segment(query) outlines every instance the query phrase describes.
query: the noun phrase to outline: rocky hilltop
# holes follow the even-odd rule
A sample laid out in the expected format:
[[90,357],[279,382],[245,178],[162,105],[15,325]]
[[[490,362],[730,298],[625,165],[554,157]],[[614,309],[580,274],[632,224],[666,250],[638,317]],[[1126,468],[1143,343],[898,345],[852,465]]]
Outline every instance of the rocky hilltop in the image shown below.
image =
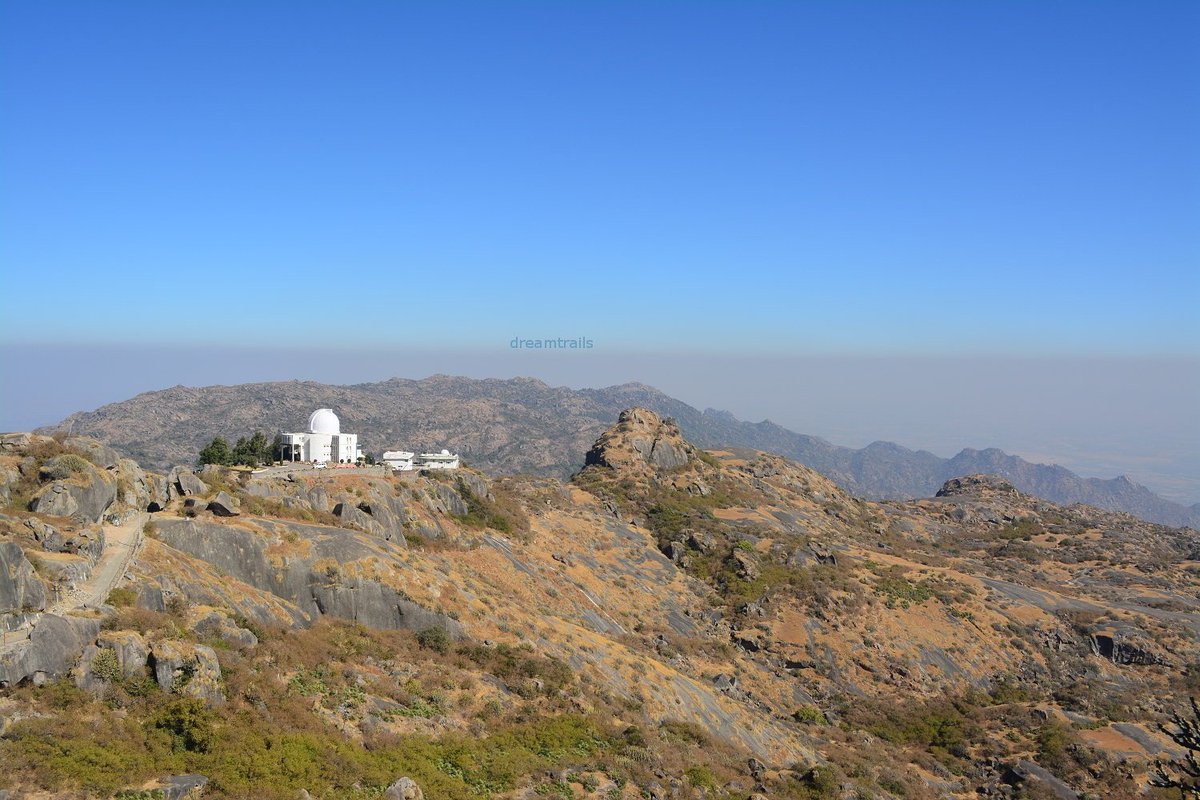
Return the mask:
[[1200,507],[1175,504],[1124,478],[1087,480],[1060,466],[1033,464],[995,449],[964,450],[950,460],[883,441],[855,450],[791,431],[769,422],[750,423],[711,409],[702,412],[651,387],[634,383],[600,389],[573,390],[526,378],[478,380],[435,375],[420,381],[398,379],[350,386],[332,386],[304,381],[195,388],[178,386],[73,415],[44,433],[62,430],[99,439],[153,470],[191,462],[204,444],[217,434],[232,440],[260,429],[269,432],[300,429],[314,407],[336,407],[347,431],[359,432],[365,450],[452,448],[480,468],[496,474],[524,473],[565,477],[580,467],[580,456],[623,410],[637,405],[675,419],[689,439],[703,447],[747,447],[781,455],[822,472],[854,495],[872,499],[931,497],[948,478],[971,473],[1001,474],[1024,491],[1059,503],[1085,503],[1167,525],[1200,527]]
[[582,468],[567,482],[553,477],[495,477],[469,468],[450,475],[392,475],[382,470],[172,469],[156,475],[90,439],[17,436],[0,440],[0,628],[0,756],[7,765],[0,786],[17,796],[77,798],[196,791],[205,797],[670,798],[808,798],[1145,797],[1151,760],[1174,747],[1157,729],[1200,685],[1200,535],[1089,507],[1054,505],[993,474],[949,479],[934,498],[911,501],[864,502],[818,472],[773,454],[744,448],[701,449],[671,420],[645,408],[628,408],[579,453]]

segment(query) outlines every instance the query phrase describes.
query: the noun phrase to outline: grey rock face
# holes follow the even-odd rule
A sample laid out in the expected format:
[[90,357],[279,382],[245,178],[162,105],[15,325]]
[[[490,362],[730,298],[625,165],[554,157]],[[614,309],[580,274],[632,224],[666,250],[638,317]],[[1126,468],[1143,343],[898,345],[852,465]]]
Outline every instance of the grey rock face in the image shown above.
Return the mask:
[[137,462],[131,459],[121,459],[118,463],[118,473],[126,478],[130,488],[118,499],[131,508],[146,509],[148,505],[157,495],[157,486],[151,477],[147,475]]
[[430,627],[441,627],[454,636],[461,636],[461,627],[456,621],[412,603],[384,584],[360,578],[344,579],[337,570],[313,569],[314,562],[329,561],[339,564],[395,552],[399,543],[371,539],[349,530],[318,525],[261,521],[264,531],[277,534],[297,533],[310,541],[310,550],[304,558],[291,559],[280,569],[266,554],[268,536],[218,522],[177,518],[158,521],[158,537],[163,543],[208,562],[228,575],[295,605],[311,621],[324,613],[379,628],[419,630]]
[[667,544],[663,549],[664,555],[677,565],[683,564],[686,560],[687,552],[685,545],[681,542],[673,541]]
[[93,438],[81,436],[70,436],[63,441],[63,447],[81,453],[92,462],[102,468],[116,467],[121,459],[117,451]]
[[732,555],[732,559],[734,563],[734,568],[739,577],[748,581],[755,581],[761,574],[761,569],[758,560],[752,553],[739,549],[734,549]]
[[44,609],[46,602],[46,587],[37,576],[21,548],[14,541],[2,541],[0,545],[0,613]]
[[171,490],[167,480],[160,476],[149,473],[143,473],[148,494],[146,509],[152,512],[160,511],[167,506],[171,498]]
[[434,487],[434,504],[436,512],[457,516],[466,516],[469,512],[469,507],[461,495],[451,486],[439,483]]
[[67,674],[78,659],[87,645],[94,641],[99,631],[99,620],[44,614],[36,621],[29,639],[18,644],[0,655],[0,686],[12,686],[26,679],[33,679],[38,672],[49,678],[56,678]]
[[102,521],[105,513],[116,500],[117,484],[116,479],[106,472],[89,466],[68,479],[56,480],[44,487],[34,498],[30,506],[33,511],[51,515],[69,517],[77,521],[95,523]]
[[312,488],[307,494],[307,498],[309,502],[315,510],[326,511],[330,511],[330,501],[328,493],[323,486],[317,485]]
[[202,645],[192,645],[171,641],[160,641],[153,645],[148,662],[160,687],[165,691],[203,700],[208,703],[217,705],[225,703],[221,682],[219,662],[212,648]]
[[33,440],[33,434],[26,432],[20,432],[18,433],[8,433],[0,435],[0,453],[19,453],[27,450]]
[[1050,794],[1062,800],[1077,800],[1079,796],[1071,787],[1036,762],[1022,759],[1015,764],[1010,766],[1003,777],[1004,781],[1012,785],[1020,786],[1028,784],[1040,785]]
[[101,648],[112,650],[115,654],[122,673],[126,677],[133,677],[146,674],[147,665],[150,651],[142,636],[135,631],[120,631],[114,632],[106,631],[100,633],[97,639],[97,645]]
[[367,581],[355,578],[342,583],[311,586],[311,595],[320,613],[355,621],[372,628],[390,629],[422,630],[432,627],[442,628],[456,638],[462,637],[461,625],[439,613],[428,610],[402,597],[393,589],[373,581]]
[[212,611],[194,622],[192,626],[195,631],[205,636],[219,638],[237,647],[247,647],[256,645],[258,640],[254,633],[237,625],[225,615],[216,611]]
[[1089,640],[1092,653],[1118,664],[1127,665],[1156,665],[1163,664],[1167,661],[1157,650],[1151,637],[1138,629],[1124,628],[1119,630],[1092,633]]
[[348,525],[351,525],[364,531],[382,536],[385,532],[382,526],[373,519],[371,515],[362,510],[351,502],[346,501],[337,503],[333,510],[334,515]]
[[56,528],[35,518],[30,518],[25,521],[25,526],[33,532],[35,540],[48,552],[76,554],[84,556],[93,565],[102,555],[105,544],[105,534],[101,528],[86,528],[81,531],[64,534]]
[[12,498],[12,487],[16,485],[20,478],[20,474],[19,470],[3,465],[0,469],[0,504],[7,505],[11,504]]
[[462,471],[457,476],[461,480],[470,492],[479,497],[487,499],[493,499],[488,483],[480,476],[470,472]]
[[39,543],[44,550],[51,552],[63,552],[65,541],[63,536],[59,530],[53,526],[45,523],[35,517],[25,520],[25,525],[33,532],[35,541]]
[[78,503],[63,481],[57,481],[42,489],[32,502],[30,508],[35,511],[53,516],[74,517],[79,508]]
[[210,780],[203,775],[191,774],[163,778],[160,782],[164,800],[188,800],[195,797],[199,797]]

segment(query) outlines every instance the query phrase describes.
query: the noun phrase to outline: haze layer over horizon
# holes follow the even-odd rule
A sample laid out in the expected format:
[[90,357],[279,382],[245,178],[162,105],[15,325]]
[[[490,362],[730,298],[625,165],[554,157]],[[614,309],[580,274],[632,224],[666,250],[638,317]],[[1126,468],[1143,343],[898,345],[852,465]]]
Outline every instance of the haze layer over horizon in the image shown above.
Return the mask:
[[[1200,362],[1196,359],[943,357],[939,358],[759,357],[674,354],[492,352],[249,348],[0,346],[0,429],[26,429],[56,423],[70,414],[177,384],[193,386],[296,380],[341,384],[372,382],[396,377],[419,379],[437,373],[504,379],[522,375],[573,388],[598,388],[637,380],[698,408],[725,410],[746,421],[770,420],[799,433],[819,436],[839,445],[859,447],[881,439],[949,458],[964,447],[996,447],[1038,463],[1058,463],[1086,477],[1111,478],[1123,474],[1174,501],[1189,505],[1200,500],[1200,424],[1190,410],[1200,406]],[[22,382],[22,376],[41,372],[37,386]]]

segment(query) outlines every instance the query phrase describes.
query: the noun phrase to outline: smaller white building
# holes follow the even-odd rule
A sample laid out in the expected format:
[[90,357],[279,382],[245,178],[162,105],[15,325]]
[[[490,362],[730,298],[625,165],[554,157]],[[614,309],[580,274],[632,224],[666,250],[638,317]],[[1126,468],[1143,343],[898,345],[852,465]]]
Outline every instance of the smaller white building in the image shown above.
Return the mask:
[[382,456],[382,462],[390,467],[395,471],[412,471],[414,468],[414,453],[407,451],[385,451]]
[[440,469],[447,470],[460,468],[460,459],[458,454],[451,454],[448,450],[444,449],[439,453],[423,453],[416,456],[413,461],[413,465],[415,469]]
[[330,408],[316,410],[310,417],[307,432],[281,434],[284,446],[283,461],[308,461],[318,463],[355,463],[361,455],[356,434],[340,433],[340,421]]

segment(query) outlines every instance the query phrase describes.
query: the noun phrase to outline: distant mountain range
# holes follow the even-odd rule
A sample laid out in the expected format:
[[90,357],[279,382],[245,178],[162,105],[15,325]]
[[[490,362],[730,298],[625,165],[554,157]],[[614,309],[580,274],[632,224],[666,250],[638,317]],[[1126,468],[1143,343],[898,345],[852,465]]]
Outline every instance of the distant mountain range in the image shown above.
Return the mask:
[[76,414],[42,431],[62,429],[99,438],[149,467],[161,469],[194,461],[200,448],[218,434],[230,440],[261,430],[268,433],[303,430],[312,409],[331,406],[340,416],[343,430],[359,433],[363,450],[448,448],[462,453],[468,462],[488,472],[566,475],[582,466],[583,454],[625,407],[642,406],[675,418],[687,438],[701,447],[745,447],[776,453],[822,472],[854,494],[871,499],[929,497],[950,477],[976,473],[1002,474],[1021,490],[1061,504],[1084,503],[1168,525],[1200,528],[1200,504],[1188,507],[1162,498],[1123,477],[1106,480],[1081,477],[1061,466],[1034,464],[996,449],[964,449],[950,460],[883,441],[858,449],[843,447],[766,422],[743,422],[726,411],[699,410],[644,384],[631,383],[599,389],[571,390],[528,378],[482,380],[439,375],[420,380],[399,379],[346,386],[297,381],[194,388],[178,386]]

